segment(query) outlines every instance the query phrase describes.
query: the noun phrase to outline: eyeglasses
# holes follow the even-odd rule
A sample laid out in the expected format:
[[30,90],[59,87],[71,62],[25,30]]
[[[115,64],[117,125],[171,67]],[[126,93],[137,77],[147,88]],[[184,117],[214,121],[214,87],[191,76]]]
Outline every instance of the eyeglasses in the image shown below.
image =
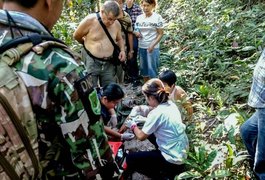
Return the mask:
[[108,13],[104,11],[104,15],[105,14],[108,21],[114,21],[118,19],[115,17],[113,17],[113,14],[111,17],[110,13]]

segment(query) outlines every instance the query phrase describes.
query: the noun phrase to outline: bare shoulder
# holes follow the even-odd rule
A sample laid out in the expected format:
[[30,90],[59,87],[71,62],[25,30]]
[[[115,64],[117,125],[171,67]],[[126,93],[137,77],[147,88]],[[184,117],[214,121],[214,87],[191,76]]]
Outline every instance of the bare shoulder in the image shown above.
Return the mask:
[[92,14],[90,14],[85,17],[80,23],[76,29],[73,35],[76,40],[81,43],[83,43],[84,39],[83,41],[84,36],[86,36],[89,32],[90,30],[91,32],[92,27],[96,25],[95,24],[97,20],[96,14],[94,13]]
[[93,25],[95,21],[96,23],[97,19],[96,13],[93,13],[88,15],[84,18],[83,22],[84,24],[89,25]]
[[175,86],[175,89],[176,87],[177,91],[180,91],[185,92],[183,88],[179,86]]
[[117,20],[115,20],[113,26],[114,24],[115,29],[119,30],[121,27],[121,25],[119,21]]
[[179,86],[175,86],[176,89],[175,92],[176,97],[181,98],[188,96],[187,95],[187,94],[184,90],[184,89]]

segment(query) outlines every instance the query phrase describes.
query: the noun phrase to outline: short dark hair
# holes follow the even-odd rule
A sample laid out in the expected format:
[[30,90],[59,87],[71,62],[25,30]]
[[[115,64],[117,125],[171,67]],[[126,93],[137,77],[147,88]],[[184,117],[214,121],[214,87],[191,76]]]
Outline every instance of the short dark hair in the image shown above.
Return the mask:
[[145,2],[152,5],[156,6],[156,0],[141,0],[141,5],[144,1]]
[[120,12],[120,8],[118,3],[115,1],[107,0],[103,5],[103,10],[107,13],[113,12],[112,13],[114,17],[118,17]]
[[1,0],[4,2],[14,2],[26,8],[31,8],[35,6],[38,1],[39,0]]
[[159,74],[159,78],[162,82],[166,83],[170,86],[174,85],[176,82],[177,78],[175,73],[171,70],[167,70],[163,71],[163,72]]
[[117,85],[119,84],[114,83],[110,83],[110,84],[104,86],[103,88],[103,92],[102,96],[105,96],[106,97],[108,101],[113,101],[122,99],[124,97],[124,93],[121,87],[122,86]]

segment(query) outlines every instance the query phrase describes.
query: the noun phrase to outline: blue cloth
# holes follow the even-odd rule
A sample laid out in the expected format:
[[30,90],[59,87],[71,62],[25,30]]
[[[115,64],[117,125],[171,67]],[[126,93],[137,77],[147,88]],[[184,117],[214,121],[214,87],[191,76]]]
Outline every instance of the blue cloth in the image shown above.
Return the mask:
[[261,109],[257,109],[255,113],[241,126],[240,131],[241,136],[246,147],[251,158],[251,167],[252,165],[254,171],[259,178],[259,179],[264,180],[265,180],[265,109],[263,108]]
[[248,101],[248,104],[253,107],[256,108],[256,112],[241,126],[240,131],[241,136],[251,158],[251,165],[256,175],[261,179],[265,180],[265,51],[264,49],[255,67],[253,75],[253,81]]
[[160,64],[160,60],[159,59],[160,53],[159,48],[154,48],[152,52],[151,53],[147,52],[147,49],[141,48],[139,48],[140,64],[140,74],[144,77],[154,78],[158,76],[158,69]]
[[263,50],[262,54],[259,59],[257,64],[254,70],[252,87],[250,93],[248,103],[251,106],[255,108],[265,108],[265,50]]

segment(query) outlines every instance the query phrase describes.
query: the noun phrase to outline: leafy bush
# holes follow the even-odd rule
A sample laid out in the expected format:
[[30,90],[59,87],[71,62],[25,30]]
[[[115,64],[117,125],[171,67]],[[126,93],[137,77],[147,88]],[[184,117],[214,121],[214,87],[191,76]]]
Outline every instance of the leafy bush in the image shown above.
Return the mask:
[[[187,171],[175,178],[180,179],[243,179],[248,176],[249,167],[246,161],[247,157],[245,149],[241,141],[238,130],[240,125],[249,117],[253,110],[248,107],[246,103],[250,88],[253,69],[264,45],[265,11],[265,5],[259,0],[251,1],[245,0],[159,0],[157,11],[166,19],[166,23],[165,33],[161,43],[161,60],[162,64],[161,69],[171,69],[175,71],[177,76],[177,84],[183,87],[189,93],[195,111],[193,120],[189,122],[185,122],[187,125],[187,131],[190,141],[190,151],[188,154],[188,158],[185,162],[187,166]],[[52,32],[59,37],[79,52],[80,46],[77,42],[73,40],[72,35],[77,26],[84,17],[89,13],[97,10],[101,1],[89,0],[68,0],[67,8],[63,11],[63,16]],[[232,118],[236,123],[227,128],[226,123],[233,112],[238,114]]]
[[[170,4],[165,0],[159,1],[159,11],[166,20],[167,24],[161,48],[162,49],[161,56],[162,65],[161,70],[169,68],[175,71],[177,75],[177,84],[181,86],[188,91],[193,102],[193,106],[195,110],[193,121],[186,123],[190,141],[191,147],[188,158],[185,162],[188,166],[188,170],[176,178],[181,179],[190,178],[208,179],[227,178],[238,179],[247,177],[249,169],[246,152],[239,135],[238,131],[239,127],[250,115],[252,111],[246,104],[248,95],[250,90],[253,69],[264,45],[264,35],[263,33],[265,16],[264,15],[265,5],[254,1],[252,3],[235,0],[192,0],[188,1],[180,0],[172,0]],[[228,115],[235,112],[241,114],[235,126],[229,130],[225,127],[224,122]],[[219,161],[212,161],[212,158],[215,154],[215,149],[219,150],[220,155]]]

